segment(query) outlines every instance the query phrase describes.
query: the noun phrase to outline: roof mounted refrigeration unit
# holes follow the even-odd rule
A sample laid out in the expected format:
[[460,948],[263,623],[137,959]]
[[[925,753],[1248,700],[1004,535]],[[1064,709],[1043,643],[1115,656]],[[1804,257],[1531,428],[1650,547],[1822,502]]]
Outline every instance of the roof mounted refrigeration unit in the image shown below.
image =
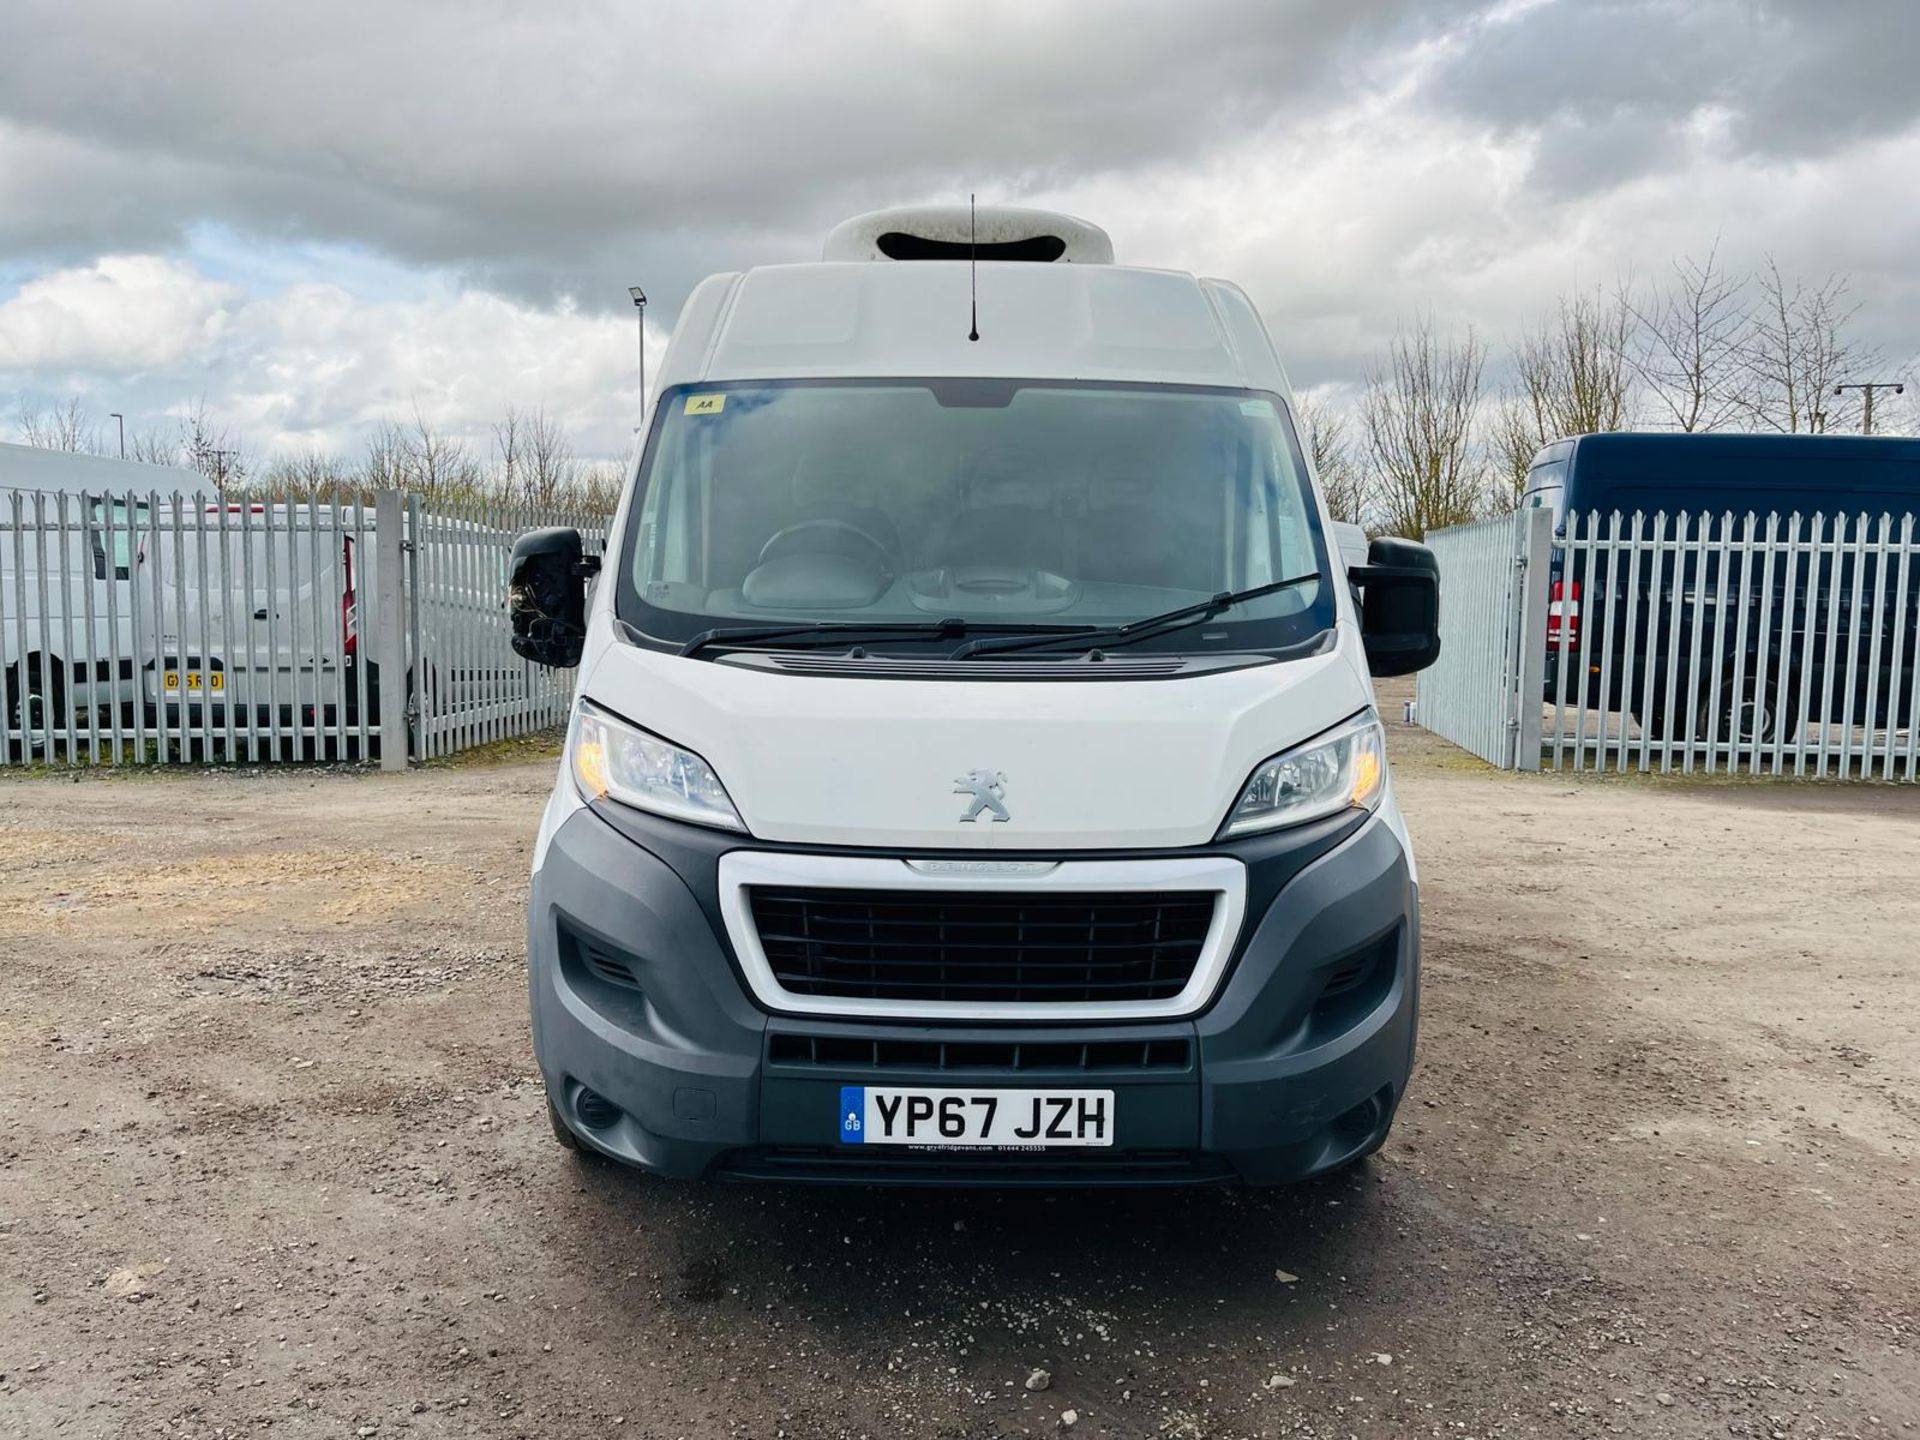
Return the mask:
[[967,205],[901,207],[867,213],[842,222],[829,233],[822,258],[828,262],[861,261],[977,260],[1046,263],[1113,264],[1112,240],[1099,226],[1061,213],[1014,207],[981,205],[971,214]]

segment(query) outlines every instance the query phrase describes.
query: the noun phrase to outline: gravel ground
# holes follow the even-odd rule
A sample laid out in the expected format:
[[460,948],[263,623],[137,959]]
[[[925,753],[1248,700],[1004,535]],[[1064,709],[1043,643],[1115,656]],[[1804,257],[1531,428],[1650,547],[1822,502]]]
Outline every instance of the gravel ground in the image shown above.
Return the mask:
[[727,1189],[668,1184],[569,1157],[550,1140],[528,1041],[520,941],[528,848],[550,760],[380,775],[301,773],[0,778],[0,1434],[39,1436],[929,1436],[1636,1436],[1875,1436],[1920,1434],[1919,1093],[1920,792],[1908,789],[1500,776],[1426,735],[1395,727],[1395,772],[1421,853],[1426,948],[1423,1056],[1393,1140],[1360,1171],[1286,1192],[1060,1196]]

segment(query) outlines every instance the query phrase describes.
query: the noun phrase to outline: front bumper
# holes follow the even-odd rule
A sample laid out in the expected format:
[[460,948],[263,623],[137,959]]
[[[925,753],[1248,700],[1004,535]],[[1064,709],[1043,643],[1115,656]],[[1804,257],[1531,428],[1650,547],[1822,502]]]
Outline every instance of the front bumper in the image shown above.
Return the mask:
[[[939,1023],[772,1014],[751,1001],[719,915],[716,864],[725,851],[772,846],[598,808],[577,810],[554,834],[534,878],[529,918],[529,978],[536,1054],[562,1119],[587,1147],[655,1172],[680,1177],[953,1184],[1169,1184],[1294,1181],[1335,1168],[1376,1147],[1387,1131],[1412,1067],[1418,992],[1417,892],[1400,842],[1383,819],[1341,820],[1213,850],[1248,863],[1248,908],[1228,971],[1210,1006],[1190,1018],[1119,1023]],[[960,1153],[837,1144],[838,1095],[842,1084],[1113,1089],[1116,1145],[1102,1150]]]

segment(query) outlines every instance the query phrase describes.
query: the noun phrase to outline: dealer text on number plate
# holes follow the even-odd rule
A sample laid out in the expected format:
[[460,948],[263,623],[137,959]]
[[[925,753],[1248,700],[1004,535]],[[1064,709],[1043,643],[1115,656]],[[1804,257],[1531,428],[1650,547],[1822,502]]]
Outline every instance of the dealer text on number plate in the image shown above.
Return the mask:
[[1107,1090],[1042,1091],[1022,1089],[963,1090],[859,1086],[841,1086],[838,1133],[843,1143],[943,1147],[1111,1147],[1115,1118],[1114,1092]]

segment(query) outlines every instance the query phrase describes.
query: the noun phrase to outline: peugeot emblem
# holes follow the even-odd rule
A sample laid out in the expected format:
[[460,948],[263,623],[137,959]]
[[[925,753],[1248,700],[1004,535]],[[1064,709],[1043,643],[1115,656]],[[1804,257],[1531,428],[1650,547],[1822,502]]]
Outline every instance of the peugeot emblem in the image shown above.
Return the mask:
[[975,768],[955,780],[953,793],[970,796],[972,803],[958,819],[963,823],[977,821],[983,811],[991,810],[993,822],[1007,822],[1011,817],[1003,802],[1007,783],[1004,773]]

